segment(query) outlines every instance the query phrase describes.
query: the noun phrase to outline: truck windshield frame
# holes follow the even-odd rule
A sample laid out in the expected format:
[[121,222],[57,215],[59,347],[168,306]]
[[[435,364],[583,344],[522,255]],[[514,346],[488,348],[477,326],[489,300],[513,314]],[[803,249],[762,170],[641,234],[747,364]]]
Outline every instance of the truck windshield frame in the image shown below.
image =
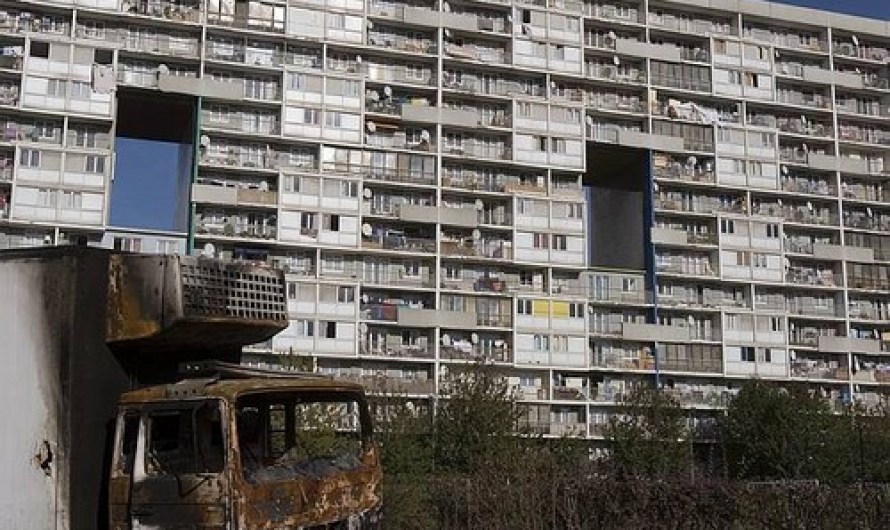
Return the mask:
[[364,466],[363,455],[371,448],[371,421],[367,404],[362,395],[355,392],[303,390],[297,391],[252,394],[239,397],[235,407],[236,427],[235,431],[240,457],[243,479],[255,484],[307,478],[319,478],[357,470]]

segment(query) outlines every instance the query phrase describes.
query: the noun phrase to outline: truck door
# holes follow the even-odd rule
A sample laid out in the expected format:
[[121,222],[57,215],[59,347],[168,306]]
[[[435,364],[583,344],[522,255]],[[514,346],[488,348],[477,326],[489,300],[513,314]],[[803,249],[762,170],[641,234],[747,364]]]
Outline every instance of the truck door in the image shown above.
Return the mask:
[[134,459],[129,511],[131,528],[135,530],[158,529],[171,530],[227,528],[229,485],[226,471],[226,436],[220,402],[213,400],[207,400],[144,408],[140,419]]

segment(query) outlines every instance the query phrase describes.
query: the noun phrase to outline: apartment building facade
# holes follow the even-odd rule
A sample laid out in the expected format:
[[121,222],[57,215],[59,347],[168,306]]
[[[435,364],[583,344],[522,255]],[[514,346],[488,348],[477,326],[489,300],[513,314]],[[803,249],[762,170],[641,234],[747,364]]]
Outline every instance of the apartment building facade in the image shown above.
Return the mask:
[[[86,242],[142,251],[189,251],[265,263],[286,269],[291,323],[285,332],[249,353],[256,363],[312,354],[317,370],[420,399],[448,392],[448,376],[480,358],[505,367],[525,407],[528,425],[548,435],[597,436],[623,393],[653,376],[707,426],[707,417],[748,377],[808,382],[833,401],[877,401],[890,387],[890,24],[752,0],[56,0],[0,2],[0,114],[5,128],[0,155],[1,246]],[[142,234],[109,228],[119,103],[126,93],[188,101],[194,112],[188,234]],[[597,162],[611,152],[640,161],[633,170]],[[622,265],[599,266],[628,246],[638,257]],[[610,198],[629,194],[636,198],[610,216]],[[608,239],[636,222],[641,237]]]

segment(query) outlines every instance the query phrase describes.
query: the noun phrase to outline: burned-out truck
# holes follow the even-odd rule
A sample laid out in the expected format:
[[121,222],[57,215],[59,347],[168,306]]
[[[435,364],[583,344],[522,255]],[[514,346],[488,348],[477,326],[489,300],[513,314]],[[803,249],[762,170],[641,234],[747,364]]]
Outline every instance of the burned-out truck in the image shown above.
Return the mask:
[[287,321],[282,272],[197,257],[137,255],[83,247],[58,247],[0,252],[0,332],[0,529],[230,529],[379,528],[381,470],[378,451],[372,439],[372,420],[362,387],[316,375],[248,368],[239,365],[241,347],[266,340],[285,327]]

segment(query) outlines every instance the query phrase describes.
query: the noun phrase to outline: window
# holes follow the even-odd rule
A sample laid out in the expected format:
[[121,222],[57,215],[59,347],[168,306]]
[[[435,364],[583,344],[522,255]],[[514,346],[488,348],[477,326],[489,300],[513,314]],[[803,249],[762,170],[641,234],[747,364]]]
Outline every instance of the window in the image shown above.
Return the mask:
[[156,410],[149,413],[146,419],[148,435],[145,467],[149,474],[158,475],[174,475],[204,473],[218,473],[223,470],[225,457],[219,407],[214,403],[206,402],[194,407],[169,410]]
[[326,125],[330,127],[342,127],[342,113],[337,112],[327,111],[326,114]]
[[85,100],[90,98],[92,91],[90,83],[81,81],[71,81],[71,98]]
[[741,347],[740,354],[740,360],[743,362],[755,362],[755,348],[748,346],[744,346],[746,347]]
[[519,284],[526,287],[530,287],[534,285],[534,273],[527,271],[521,271],[519,274]]
[[345,29],[345,15],[337,13],[327,13],[327,27],[334,29]]
[[735,229],[734,220],[728,219],[721,219],[720,224],[721,229],[721,233],[728,234],[735,234]]
[[569,314],[570,318],[584,318],[585,314],[584,307],[585,309],[585,303],[571,303],[569,306]]
[[566,219],[581,219],[582,215],[583,205],[579,203],[556,203],[554,206],[558,207],[560,211]]
[[517,302],[517,313],[521,315],[532,315],[532,300],[524,299],[519,299]]
[[47,96],[54,97],[64,97],[66,94],[66,83],[64,80],[56,79],[49,79],[47,83]]
[[775,224],[766,224],[766,234],[768,238],[779,238],[779,225]]
[[60,191],[61,203],[61,208],[71,210],[78,210],[82,209],[82,201],[83,197],[81,192]]
[[550,143],[551,147],[551,152],[559,154],[565,154],[567,150],[566,140],[562,138],[552,138]]
[[303,212],[301,215],[301,223],[300,227],[303,229],[311,230],[315,228],[316,221],[315,220],[315,213]]
[[20,156],[20,164],[22,167],[39,168],[41,160],[41,152],[35,149],[22,149]]
[[768,256],[764,254],[758,254],[756,253],[752,255],[754,267],[761,268],[768,268]]
[[533,249],[549,249],[549,239],[548,234],[538,233],[533,233]]
[[310,320],[294,320],[293,324],[295,331],[296,337],[314,337],[314,321]]
[[85,158],[85,172],[89,173],[104,174],[105,172],[105,157],[97,155],[87,155]]
[[534,350],[539,351],[548,351],[550,348],[550,337],[546,335],[538,334],[533,335]]
[[354,303],[355,299],[355,288],[351,286],[339,286],[337,290],[337,301],[340,303]]
[[30,47],[30,57],[49,59],[49,43],[32,41]]
[[770,330],[773,332],[778,332],[783,331],[783,321],[782,317],[777,317],[773,316],[775,317],[770,317],[769,321],[770,325]]
[[334,232],[338,232],[340,229],[340,216],[337,214],[325,214],[323,220],[323,228],[330,231]]
[[564,251],[567,250],[567,236],[564,235],[554,234],[552,238],[552,248],[555,250],[560,250]]
[[336,329],[337,327],[335,322],[328,321],[330,322],[323,322],[322,326],[324,329],[324,337],[330,339],[335,339],[337,336]]
[[568,336],[562,335],[556,335],[552,337],[552,351],[557,352],[568,352]]
[[103,49],[96,49],[94,56],[94,62],[101,65],[111,65],[113,61],[113,54],[111,50]]
[[354,181],[341,181],[340,184],[341,192],[341,196],[344,197],[355,198],[358,194],[358,183]]
[[764,349],[763,350],[763,361],[767,363],[771,363],[771,349],[767,348],[766,348]]

